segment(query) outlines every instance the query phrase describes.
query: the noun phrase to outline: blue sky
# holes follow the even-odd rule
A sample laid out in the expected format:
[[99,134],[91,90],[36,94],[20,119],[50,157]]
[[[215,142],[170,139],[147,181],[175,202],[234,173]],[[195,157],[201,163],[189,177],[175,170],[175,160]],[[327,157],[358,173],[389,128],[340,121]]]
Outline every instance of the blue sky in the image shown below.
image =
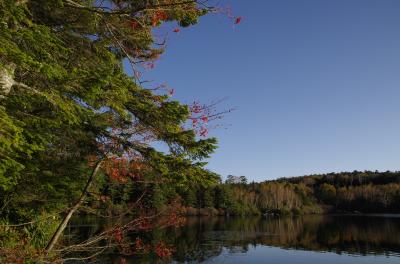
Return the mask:
[[399,170],[400,161],[400,1],[394,0],[303,0],[249,1],[232,1],[222,1],[223,5],[232,7],[235,14],[243,17],[242,23],[235,28],[225,15],[209,15],[201,19],[198,25],[170,35],[166,52],[157,63],[155,69],[145,74],[146,78],[158,83],[166,83],[176,90],[175,98],[184,102],[190,102],[196,99],[204,102],[227,97],[227,101],[220,105],[221,109],[236,107],[236,111],[226,116],[223,121],[227,129],[212,130],[211,135],[219,138],[219,148],[209,161],[209,168],[224,176],[230,174],[247,176],[251,180],[260,181],[285,176],[296,176],[315,173],[361,170]]

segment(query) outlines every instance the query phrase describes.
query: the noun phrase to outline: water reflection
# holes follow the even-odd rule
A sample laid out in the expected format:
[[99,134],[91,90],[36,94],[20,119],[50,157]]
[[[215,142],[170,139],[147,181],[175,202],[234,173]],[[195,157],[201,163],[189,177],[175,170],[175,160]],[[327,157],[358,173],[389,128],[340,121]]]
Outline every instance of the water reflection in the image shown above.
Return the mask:
[[[261,260],[254,260],[254,263],[278,263],[283,255],[303,250],[317,252],[331,252],[337,254],[325,254],[332,262],[337,255],[355,255],[365,260],[369,257],[389,257],[400,263],[400,217],[346,216],[314,216],[290,218],[264,218],[260,217],[234,218],[213,217],[205,218],[188,218],[186,226],[179,228],[172,228],[155,231],[151,234],[151,239],[158,241],[163,240],[169,245],[173,245],[176,250],[173,257],[174,263],[197,263],[210,262],[215,258],[219,264],[222,256],[230,255],[237,256],[244,256],[248,259],[259,254]],[[128,263],[167,263],[172,261],[160,261],[154,256],[135,256],[128,259]],[[262,253],[254,249],[265,248],[265,246],[284,249],[289,249],[276,254],[276,262],[268,260],[274,256],[272,250]],[[101,258],[103,263],[112,263],[120,257],[108,255]],[[356,263],[353,258],[350,263]],[[309,261],[303,263],[318,263]],[[233,263],[232,259],[226,263]],[[346,262],[340,259],[341,264]],[[356,262],[360,263],[370,263],[368,262]]]
[[203,261],[211,255],[219,254],[224,246],[231,252],[247,252],[249,245],[255,246],[259,245],[272,246],[289,249],[297,249],[317,251],[331,251],[339,254],[344,253],[363,255],[374,254],[399,255],[400,251],[400,218],[373,217],[359,216],[307,216],[295,218],[211,218],[189,219],[185,227],[175,230],[168,230],[167,235],[174,238],[174,243],[177,250],[175,257],[177,261]]

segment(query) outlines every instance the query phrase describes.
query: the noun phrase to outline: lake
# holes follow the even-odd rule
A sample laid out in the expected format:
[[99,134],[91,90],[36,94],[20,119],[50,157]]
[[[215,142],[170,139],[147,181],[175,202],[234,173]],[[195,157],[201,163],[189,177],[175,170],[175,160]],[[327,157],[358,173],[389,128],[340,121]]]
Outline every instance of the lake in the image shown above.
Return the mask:
[[[247,263],[258,263],[281,264],[289,263],[304,264],[333,264],[389,263],[400,263],[400,217],[395,215],[389,216],[343,215],[329,216],[312,215],[308,216],[276,218],[252,217],[241,218],[237,217],[215,217],[187,218],[185,226],[178,228],[169,228],[152,232],[151,237],[158,241],[164,241],[169,245],[173,245],[175,252],[170,260],[160,260],[152,256],[138,256],[126,257],[127,263]],[[96,260],[102,263],[119,263],[120,256],[110,255],[100,257]]]

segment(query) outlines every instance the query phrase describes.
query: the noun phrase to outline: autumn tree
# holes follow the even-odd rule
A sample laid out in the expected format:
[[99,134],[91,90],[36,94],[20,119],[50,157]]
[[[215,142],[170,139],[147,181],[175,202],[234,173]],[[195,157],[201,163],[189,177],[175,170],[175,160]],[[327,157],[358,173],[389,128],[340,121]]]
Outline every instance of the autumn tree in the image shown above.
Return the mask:
[[[152,68],[164,49],[164,40],[154,38],[153,29],[163,27],[166,32],[177,33],[182,28],[196,24],[199,18],[214,9],[205,2],[174,0],[142,1],[102,1],[48,0],[28,1],[0,0],[0,190],[2,215],[7,215],[9,220],[17,223],[31,220],[37,210],[52,212],[64,211],[63,220],[47,247],[49,251],[55,246],[70,217],[99,190],[92,190],[100,185],[94,184],[99,177],[124,184],[130,181],[140,182],[150,177],[152,182],[166,182],[179,185],[200,182],[204,184],[212,183],[219,179],[217,175],[205,169],[203,159],[208,157],[216,148],[216,138],[206,138],[208,122],[219,115],[201,104],[185,105],[170,99],[172,92],[146,88],[140,74],[146,68]],[[154,147],[154,142],[164,142],[169,148],[167,152],[163,152]],[[133,76],[126,75],[125,64],[132,68]],[[188,121],[195,122],[196,126],[187,125]],[[105,198],[99,194],[99,199]]]

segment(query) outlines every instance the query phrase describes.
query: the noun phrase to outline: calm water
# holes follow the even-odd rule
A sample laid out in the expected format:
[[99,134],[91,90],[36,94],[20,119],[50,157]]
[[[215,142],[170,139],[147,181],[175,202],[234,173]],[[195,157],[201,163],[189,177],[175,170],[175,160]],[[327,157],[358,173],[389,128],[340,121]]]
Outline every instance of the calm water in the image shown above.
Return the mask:
[[[153,232],[150,236],[155,241],[163,240],[169,245],[173,245],[176,251],[171,259],[161,261],[153,256],[139,256],[127,258],[127,263],[245,263],[258,263],[281,264],[289,263],[306,264],[328,264],[389,263],[395,263],[400,264],[400,217],[390,216],[305,216],[293,218],[264,218],[260,217],[236,218],[211,217],[207,218],[188,218],[185,226],[181,228],[172,228]],[[107,255],[96,260],[101,263],[120,263],[119,256]]]

